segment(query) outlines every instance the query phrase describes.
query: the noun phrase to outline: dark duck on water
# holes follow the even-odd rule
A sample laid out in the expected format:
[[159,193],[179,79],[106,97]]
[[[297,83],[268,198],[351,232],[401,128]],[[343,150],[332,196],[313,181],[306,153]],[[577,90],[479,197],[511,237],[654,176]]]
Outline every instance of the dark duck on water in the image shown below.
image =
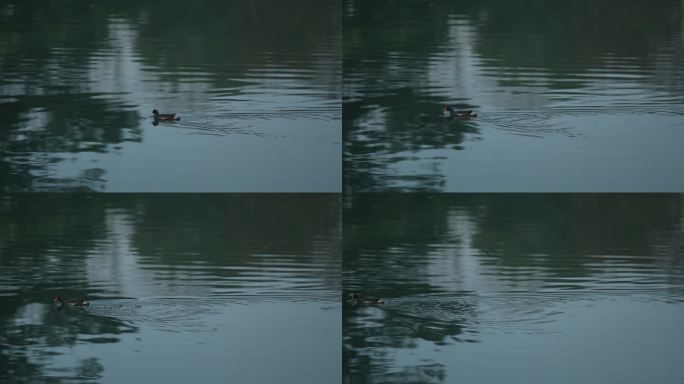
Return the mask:
[[83,299],[74,299],[67,301],[65,301],[62,296],[57,296],[52,299],[56,308],[60,309],[66,307],[64,306],[73,307],[82,307],[89,306],[90,304],[87,300]]
[[352,293],[351,298],[356,301],[357,304],[375,305],[384,304],[384,300],[380,298],[364,298],[360,295],[357,293]]
[[180,117],[178,117],[175,113],[169,114],[160,114],[158,110],[154,108],[153,113],[153,117],[155,121],[180,121]]
[[456,117],[465,118],[474,118],[478,115],[472,112],[474,111],[470,110],[455,110],[454,107],[450,106],[446,106],[443,112],[443,116],[446,118],[458,118]]

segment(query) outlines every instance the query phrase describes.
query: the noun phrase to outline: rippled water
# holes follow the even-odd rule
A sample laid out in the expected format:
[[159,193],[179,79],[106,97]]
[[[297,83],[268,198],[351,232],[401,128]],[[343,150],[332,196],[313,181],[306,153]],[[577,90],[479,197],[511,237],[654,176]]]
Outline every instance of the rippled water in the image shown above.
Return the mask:
[[684,205],[682,195],[358,195],[350,198],[344,211],[343,289],[347,297],[353,292],[384,298],[384,305],[361,305],[347,298],[343,310],[343,370],[346,383],[506,383],[651,382],[676,383],[684,380],[684,370],[680,364],[684,339],[680,325],[684,319],[684,270],[682,266]]
[[[272,0],[258,2],[201,0],[192,2],[147,0],[84,4],[81,0],[56,3],[5,1],[0,6],[0,129],[0,187],[6,191],[51,191],[56,190],[185,192],[192,191],[280,191],[335,192],[341,190],[340,85],[340,5],[333,1],[299,1],[291,5]],[[153,124],[152,109],[180,114],[181,122]]]
[[[593,2],[585,0],[553,5],[543,2],[513,1],[502,2],[470,1],[465,3],[408,1],[387,3],[350,0],[344,2],[343,111],[345,185],[352,191],[402,190],[459,191],[561,191],[682,191],[684,183],[676,165],[684,160],[679,149],[684,141],[684,72],[681,62],[684,53],[682,3],[678,0]],[[446,120],[440,117],[445,104],[476,111],[479,117],[469,120]]]
[[[112,382],[155,381],[185,383],[193,381],[269,383],[281,381],[311,383],[340,381],[340,302],[339,199],[331,195],[288,196],[282,195],[109,195],[81,196],[45,194],[0,198],[0,299],[2,306],[0,313],[0,382],[9,383],[48,381],[79,382]],[[85,309],[55,309],[50,299],[58,294],[66,298],[87,297],[92,304]]]

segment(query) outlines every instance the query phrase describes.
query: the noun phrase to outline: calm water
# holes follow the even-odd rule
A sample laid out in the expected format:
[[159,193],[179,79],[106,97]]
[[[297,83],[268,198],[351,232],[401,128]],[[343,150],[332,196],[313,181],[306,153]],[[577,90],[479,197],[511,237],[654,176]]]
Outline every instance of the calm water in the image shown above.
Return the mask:
[[[218,0],[178,1],[145,0],[106,2],[65,1],[60,3],[10,0],[0,3],[0,191],[84,190],[89,191],[198,191],[337,192],[341,190],[341,79],[340,36],[341,7],[338,1]],[[154,125],[150,115],[155,108],[164,113],[173,112],[181,115],[181,122]]]
[[386,298],[383,306],[354,306],[349,300],[343,304],[343,369],[346,383],[684,383],[684,368],[681,363],[684,352],[684,225],[684,197],[678,195],[367,195],[348,198],[344,212],[343,286],[345,295],[355,292]]
[[[406,1],[396,2],[344,0],[343,109],[345,188],[354,191],[400,190],[457,191],[661,191],[683,191],[684,182],[679,165],[683,163],[684,125],[684,8],[680,0],[635,1],[576,1],[560,3],[539,1]],[[477,111],[478,118],[470,120],[444,120],[440,112],[446,104]]]
[[[91,195],[85,197],[52,194],[0,197],[0,383],[70,382],[107,383],[146,382],[185,383],[272,383],[276,382],[319,383],[340,383],[341,340],[340,267],[340,198],[330,195],[289,196],[255,195],[216,196],[212,195]],[[91,304],[87,310],[56,310],[50,301],[53,295],[90,298]]]

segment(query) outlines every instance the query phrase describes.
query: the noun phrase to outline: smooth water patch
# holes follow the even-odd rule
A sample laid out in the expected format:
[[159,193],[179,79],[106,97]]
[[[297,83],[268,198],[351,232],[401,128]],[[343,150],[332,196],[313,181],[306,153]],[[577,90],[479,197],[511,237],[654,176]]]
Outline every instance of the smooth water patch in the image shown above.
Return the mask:
[[[386,171],[382,184],[401,190],[425,189],[429,186],[466,192],[487,191],[523,192],[532,190],[543,192],[580,192],[589,191],[656,192],[679,191],[680,179],[676,177],[680,143],[684,141],[684,130],[680,129],[681,116],[677,114],[659,113],[632,113],[574,112],[560,111],[542,114],[529,112],[506,113],[498,112],[482,112],[476,121],[458,122],[444,121],[421,128],[425,135],[447,138],[455,138],[454,142],[445,141],[438,144],[426,143],[398,152],[392,150],[365,155],[373,158],[373,164],[383,166]],[[639,183],[635,183],[635,174],[639,174]]]
[[[36,191],[48,191],[66,187],[80,189],[114,192],[153,192],[157,191],[182,192],[222,192],[229,190],[234,192],[269,191],[277,183],[279,192],[298,192],[306,185],[309,192],[327,192],[339,189],[340,177],[334,177],[330,170],[339,166],[340,157],[330,148],[340,144],[333,124],[322,122],[329,127],[321,129],[321,120],[299,122],[285,133],[278,123],[264,121],[259,129],[240,126],[239,122],[229,127],[203,122],[162,123],[155,127],[150,123],[143,141],[103,153],[84,153],[77,155],[69,153],[54,153],[63,160],[50,165],[50,173],[36,178],[33,185]],[[263,156],[275,146],[290,154],[286,156]],[[188,140],[193,142],[202,150],[193,150],[188,147]],[[215,161],[228,154],[235,159],[228,161]],[[311,185],[312,175],[321,175]],[[97,176],[93,177],[93,171],[97,171]],[[312,163],[311,158],[319,159]]]

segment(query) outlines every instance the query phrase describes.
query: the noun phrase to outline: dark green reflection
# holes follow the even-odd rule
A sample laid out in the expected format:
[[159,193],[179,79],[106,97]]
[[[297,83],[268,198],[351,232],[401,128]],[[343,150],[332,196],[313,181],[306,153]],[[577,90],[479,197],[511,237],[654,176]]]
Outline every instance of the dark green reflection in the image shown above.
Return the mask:
[[[401,377],[418,383],[454,382],[454,371],[459,371],[461,353],[493,354],[492,338],[509,346],[513,355],[517,350],[512,344],[526,340],[519,332],[543,335],[528,338],[543,340],[547,325],[562,320],[564,325],[549,326],[550,332],[582,337],[571,320],[576,314],[568,303],[616,298],[627,301],[624,316],[642,310],[642,303],[666,301],[674,306],[684,302],[684,270],[681,265],[683,201],[681,195],[503,194],[358,194],[347,198],[344,216],[343,286],[346,299],[353,291],[385,298],[385,304],[377,306],[357,305],[347,298],[343,315],[344,368],[345,382],[354,383],[396,382]],[[475,367],[463,369],[476,382],[483,382]],[[636,325],[626,320],[624,324],[633,332]],[[634,341],[632,334],[621,337],[630,342]],[[483,344],[476,348],[467,348],[470,343]],[[667,329],[675,339],[678,331]]]
[[[67,191],[72,190],[97,191],[101,189],[101,177],[106,171],[96,167],[84,170],[77,178],[65,178],[46,176],[38,177],[52,164],[63,160],[64,156],[86,152],[101,153],[112,151],[125,142],[138,142],[142,140],[142,133],[139,125],[140,117],[136,112],[123,110],[121,106],[92,98],[98,95],[86,94],[56,94],[40,96],[22,96],[9,103],[0,104],[0,110],[5,120],[2,124],[8,124],[8,129],[0,129],[0,189],[6,191],[55,190]],[[33,110],[43,110],[40,114],[46,118],[42,130],[34,130],[22,128],[29,120],[26,116]],[[130,128],[120,129],[111,129],[122,124]]]
[[[146,63],[170,71],[186,68],[201,68],[211,74],[210,79],[217,85],[227,85],[226,67],[236,68],[243,72],[258,66],[275,65],[302,69],[313,67],[317,61],[313,54],[324,44],[333,43],[339,39],[339,9],[335,3],[305,0],[287,4],[277,0],[269,0],[256,3],[245,0],[227,2],[214,0],[201,0],[188,3],[176,1],[144,0],[85,5],[77,0],[50,4],[39,1],[5,1],[2,5],[0,29],[4,39],[0,40],[2,76],[0,82],[8,91],[2,96],[11,96],[20,92],[75,93],[81,91],[90,60],[97,54],[110,54],[107,50],[111,34],[108,28],[112,21],[132,23],[137,29],[136,49]],[[178,83],[183,76],[171,76],[163,79]],[[268,62],[258,60],[262,55],[268,55]],[[8,84],[20,84],[22,87],[10,88]],[[333,88],[340,86],[335,82],[328,85]],[[331,44],[329,50],[334,51],[337,45]]]
[[[184,342],[191,346],[203,338],[225,340],[240,332],[253,332],[261,338],[291,330],[296,326],[284,318],[267,329],[254,330],[240,320],[252,303],[261,304],[253,312],[273,311],[297,319],[297,309],[287,310],[288,303],[302,311],[308,302],[314,315],[338,301],[340,281],[339,236],[340,203],[336,195],[117,195],[30,194],[0,197],[0,255],[2,305],[0,311],[0,381],[4,383],[36,382],[44,379],[83,382],[106,380],[127,367],[123,362],[161,336],[170,343]],[[57,295],[89,298],[92,304],[85,310],[69,308],[56,311],[50,299]],[[188,360],[182,351],[171,351],[164,356],[166,362]],[[212,359],[217,346],[208,343],[205,356],[194,356],[199,361]],[[272,345],[261,348],[263,357],[290,345]],[[85,345],[94,357],[78,360],[74,351],[84,351]],[[104,359],[112,349],[127,354],[119,359]],[[246,359],[257,367],[265,362],[257,359]],[[238,328],[225,329],[226,322]],[[331,350],[321,341],[322,350]],[[161,361],[148,361],[153,367]],[[220,316],[225,307],[228,317]],[[320,378],[320,369],[313,377]]]

